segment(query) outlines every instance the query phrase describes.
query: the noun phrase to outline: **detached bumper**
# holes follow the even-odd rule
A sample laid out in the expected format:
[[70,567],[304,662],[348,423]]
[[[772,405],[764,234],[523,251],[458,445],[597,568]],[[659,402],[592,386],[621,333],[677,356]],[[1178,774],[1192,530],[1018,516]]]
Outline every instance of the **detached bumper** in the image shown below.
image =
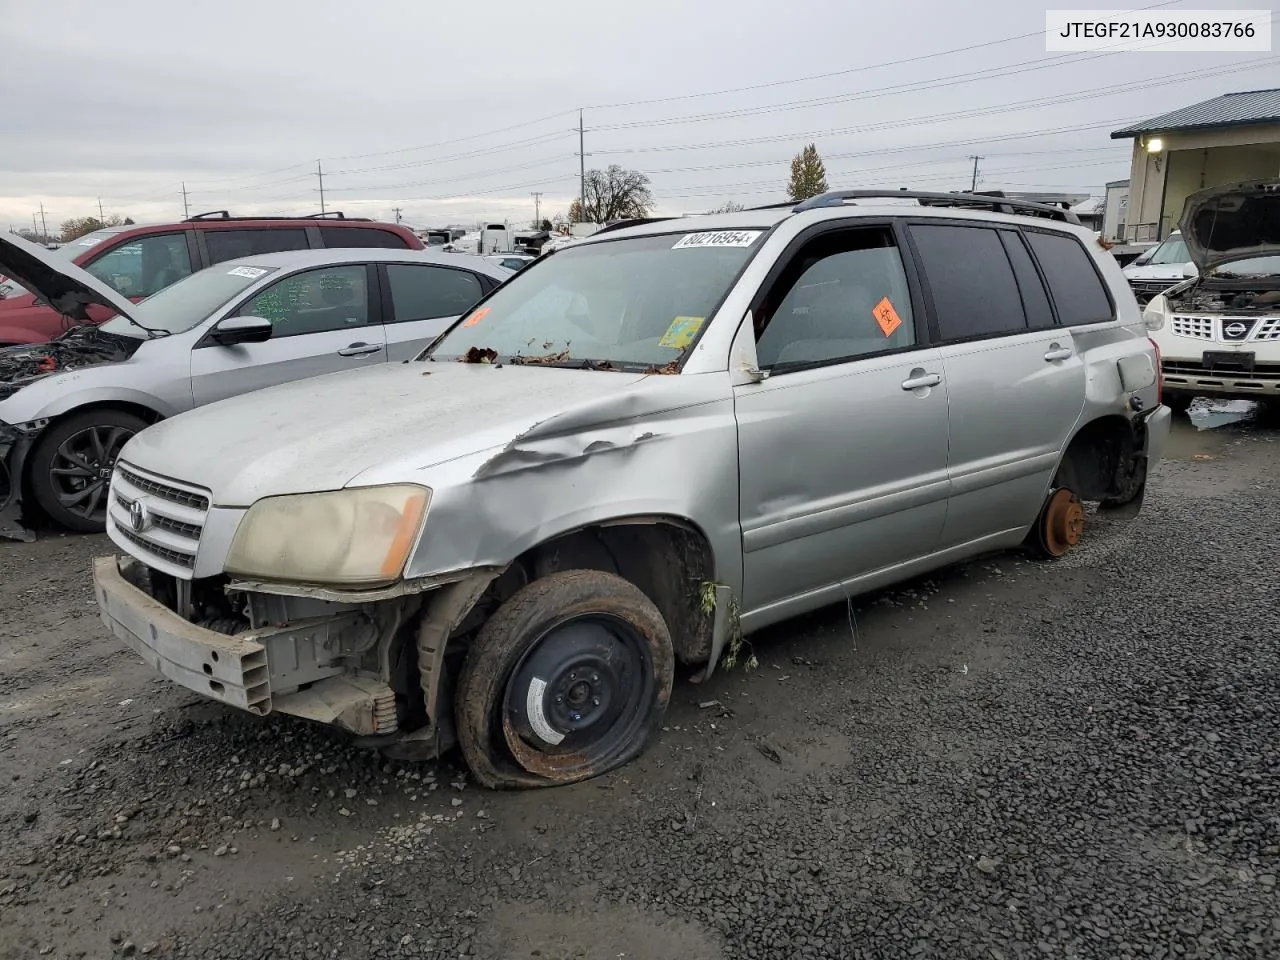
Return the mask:
[[390,687],[373,679],[348,673],[339,654],[346,641],[363,627],[361,616],[350,613],[232,636],[209,630],[187,621],[134,584],[128,575],[140,567],[135,560],[111,556],[95,559],[93,566],[94,583],[102,621],[115,636],[171,681],[203,696],[262,717],[275,711],[341,727],[359,735],[380,735],[395,732],[397,723],[394,694]]

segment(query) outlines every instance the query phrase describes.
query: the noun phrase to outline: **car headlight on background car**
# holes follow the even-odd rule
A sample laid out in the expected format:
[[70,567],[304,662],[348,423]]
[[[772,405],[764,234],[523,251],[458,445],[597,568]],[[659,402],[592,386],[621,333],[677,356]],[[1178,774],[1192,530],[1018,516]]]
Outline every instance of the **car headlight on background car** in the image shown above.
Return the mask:
[[330,492],[269,497],[254,503],[238,526],[225,564],[228,573],[263,579],[354,586],[379,585],[398,579],[421,529],[431,495],[430,488],[414,485],[391,485]]

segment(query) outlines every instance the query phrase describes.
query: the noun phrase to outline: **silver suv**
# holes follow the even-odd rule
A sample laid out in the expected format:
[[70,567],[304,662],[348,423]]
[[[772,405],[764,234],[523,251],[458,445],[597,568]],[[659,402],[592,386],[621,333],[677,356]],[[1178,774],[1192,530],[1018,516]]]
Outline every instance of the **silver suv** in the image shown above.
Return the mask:
[[142,431],[124,447],[111,484],[108,534],[124,555],[96,560],[94,577],[102,615],[110,630],[174,682],[259,716],[277,711],[343,727],[396,756],[431,756],[458,743],[477,781],[497,788],[581,781],[634,759],[657,734],[678,667],[702,681],[754,630],[987,551],[1024,546],[1058,557],[1080,539],[1086,500],[1132,514],[1140,508],[1149,464],[1159,459],[1171,418],[1160,400],[1156,352],[1117,262],[1064,210],[978,196],[839,191],[783,208],[619,224],[538,260],[468,311],[415,361],[276,387],[180,415]]

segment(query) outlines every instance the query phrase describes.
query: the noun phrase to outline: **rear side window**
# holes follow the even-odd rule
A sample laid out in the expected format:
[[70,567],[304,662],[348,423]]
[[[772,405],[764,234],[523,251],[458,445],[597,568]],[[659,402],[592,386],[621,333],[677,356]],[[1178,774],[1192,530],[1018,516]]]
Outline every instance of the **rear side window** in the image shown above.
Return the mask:
[[1105,287],[1089,255],[1075,237],[1065,234],[1027,231],[1028,240],[1044,274],[1057,311],[1060,323],[1064,325],[1080,325],[1105,322],[1114,318],[1114,311]]
[[379,229],[356,227],[320,227],[319,231],[324,247],[329,248],[379,248],[406,249],[408,245],[403,237],[392,231]]
[[1052,310],[1040,276],[1020,234],[1011,230],[1001,230],[1000,234],[1016,278],[1029,329],[1046,329],[1055,326]]
[[305,229],[298,228],[221,230],[204,230],[203,235],[211,264],[239,258],[284,251],[308,249],[309,245]]
[[468,271],[443,267],[403,264],[388,264],[386,268],[393,306],[394,321],[401,322],[458,316],[467,311],[481,296],[483,292],[478,278]]
[[941,339],[945,341],[972,339],[1025,331],[1027,327],[1020,294],[1009,258],[996,229],[984,227],[915,224],[910,229],[920,256],[937,317]]

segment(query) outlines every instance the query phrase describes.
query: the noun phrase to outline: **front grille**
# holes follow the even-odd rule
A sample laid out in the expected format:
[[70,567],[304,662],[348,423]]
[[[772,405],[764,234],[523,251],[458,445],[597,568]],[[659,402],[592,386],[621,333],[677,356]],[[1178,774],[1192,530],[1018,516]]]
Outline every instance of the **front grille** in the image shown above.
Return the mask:
[[209,509],[209,501],[205,496],[144,477],[123,466],[117,466],[117,472],[134,487],[143,492],[149,493],[162,499],[204,511]]
[[132,548],[130,552],[150,567],[183,579],[191,579],[211,498],[208,492],[182,482],[159,477],[130,464],[118,463],[113,474],[108,512],[109,528]]
[[1269,318],[1262,321],[1253,337],[1253,341],[1265,341],[1280,340],[1280,318]]
[[1176,316],[1172,319],[1171,326],[1172,332],[1176,335],[1211,340],[1214,336],[1212,319],[1200,317],[1188,317]]
[[1178,281],[1148,281],[1130,280],[1129,284],[1138,302],[1144,304],[1163,292]]
[[1174,335],[1202,340],[1237,344],[1251,342],[1280,340],[1280,318],[1270,318],[1260,319],[1256,317],[1223,315],[1174,315],[1170,322],[1170,330]]

